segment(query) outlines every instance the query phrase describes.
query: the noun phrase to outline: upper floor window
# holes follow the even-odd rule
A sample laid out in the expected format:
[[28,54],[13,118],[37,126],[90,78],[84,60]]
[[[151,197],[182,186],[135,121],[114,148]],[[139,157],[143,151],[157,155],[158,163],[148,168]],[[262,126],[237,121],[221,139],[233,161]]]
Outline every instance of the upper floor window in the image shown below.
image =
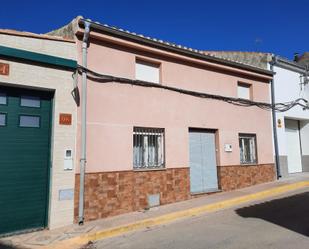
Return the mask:
[[146,81],[148,82],[159,83],[160,81],[160,66],[157,64],[137,59],[136,61],[135,68],[135,78],[138,80]]
[[240,156],[240,160],[241,164],[253,164],[257,163],[257,156],[256,139],[256,135],[254,134],[239,134],[239,138]]
[[251,85],[249,84],[242,83],[238,83],[237,90],[238,98],[245,99],[246,99],[250,100],[251,98]]

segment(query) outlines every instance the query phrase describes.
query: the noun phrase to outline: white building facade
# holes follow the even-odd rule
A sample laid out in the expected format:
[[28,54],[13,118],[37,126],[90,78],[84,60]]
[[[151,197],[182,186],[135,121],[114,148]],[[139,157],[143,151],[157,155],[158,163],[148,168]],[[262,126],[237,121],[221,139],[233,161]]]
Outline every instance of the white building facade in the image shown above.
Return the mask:
[[[296,106],[285,112],[276,112],[276,127],[278,143],[279,167],[281,176],[284,177],[294,173],[309,172],[309,110],[300,106]],[[309,98],[309,85],[306,80],[306,68],[292,61],[278,57],[274,57],[273,71],[275,72],[274,79],[274,87],[275,103],[280,103],[292,101],[301,98],[308,100]]]

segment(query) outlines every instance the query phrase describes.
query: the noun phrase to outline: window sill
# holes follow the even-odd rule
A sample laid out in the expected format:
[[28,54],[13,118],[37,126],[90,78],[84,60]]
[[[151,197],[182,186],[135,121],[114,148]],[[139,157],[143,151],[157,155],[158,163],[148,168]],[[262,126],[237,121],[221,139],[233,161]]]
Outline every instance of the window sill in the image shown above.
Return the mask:
[[216,193],[219,193],[223,191],[219,189],[212,189],[210,190],[206,190],[202,192],[195,192],[191,193],[193,192],[190,193],[193,197],[201,195],[208,195]]
[[239,165],[244,166],[256,166],[259,164],[256,162],[254,163],[242,163]]
[[145,168],[137,169],[133,169],[134,172],[141,172],[156,171],[164,171],[168,168],[162,167],[158,168]]

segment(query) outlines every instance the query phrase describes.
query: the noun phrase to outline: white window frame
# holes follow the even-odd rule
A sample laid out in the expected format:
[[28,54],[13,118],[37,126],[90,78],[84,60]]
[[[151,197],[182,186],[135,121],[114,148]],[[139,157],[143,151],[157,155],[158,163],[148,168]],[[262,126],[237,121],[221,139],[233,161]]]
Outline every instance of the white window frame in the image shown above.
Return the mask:
[[137,58],[135,62],[135,79],[148,82],[157,83],[159,84],[160,82],[160,65],[159,63],[155,63],[140,59]]
[[[239,134],[239,139],[240,159],[240,163],[243,164],[257,164],[257,148],[256,135],[254,134]],[[249,143],[249,147],[245,142],[246,139]]]
[[133,132],[133,170],[146,169],[156,169],[165,168],[164,142],[164,129],[160,128],[150,128],[134,127]]

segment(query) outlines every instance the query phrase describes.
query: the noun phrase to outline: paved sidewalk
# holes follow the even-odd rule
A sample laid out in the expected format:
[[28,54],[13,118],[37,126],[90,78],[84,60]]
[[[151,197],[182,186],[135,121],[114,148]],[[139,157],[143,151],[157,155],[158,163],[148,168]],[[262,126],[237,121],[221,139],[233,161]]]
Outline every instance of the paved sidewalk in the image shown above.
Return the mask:
[[[185,201],[166,205],[150,209],[151,210],[130,213],[90,222],[86,222],[83,226],[74,225],[50,231],[46,230],[3,238],[0,239],[0,249],[5,248],[9,249],[18,248],[59,248],[63,249],[68,248],[77,248],[90,239],[95,239],[112,236],[144,227],[169,222],[184,217],[195,215],[204,212],[216,211],[243,203],[264,198],[265,197],[273,196],[299,188],[309,186],[309,174],[303,173],[286,179],[269,183],[262,184],[250,187],[229,192],[224,192],[203,196]],[[305,182],[307,184],[300,185]]]

